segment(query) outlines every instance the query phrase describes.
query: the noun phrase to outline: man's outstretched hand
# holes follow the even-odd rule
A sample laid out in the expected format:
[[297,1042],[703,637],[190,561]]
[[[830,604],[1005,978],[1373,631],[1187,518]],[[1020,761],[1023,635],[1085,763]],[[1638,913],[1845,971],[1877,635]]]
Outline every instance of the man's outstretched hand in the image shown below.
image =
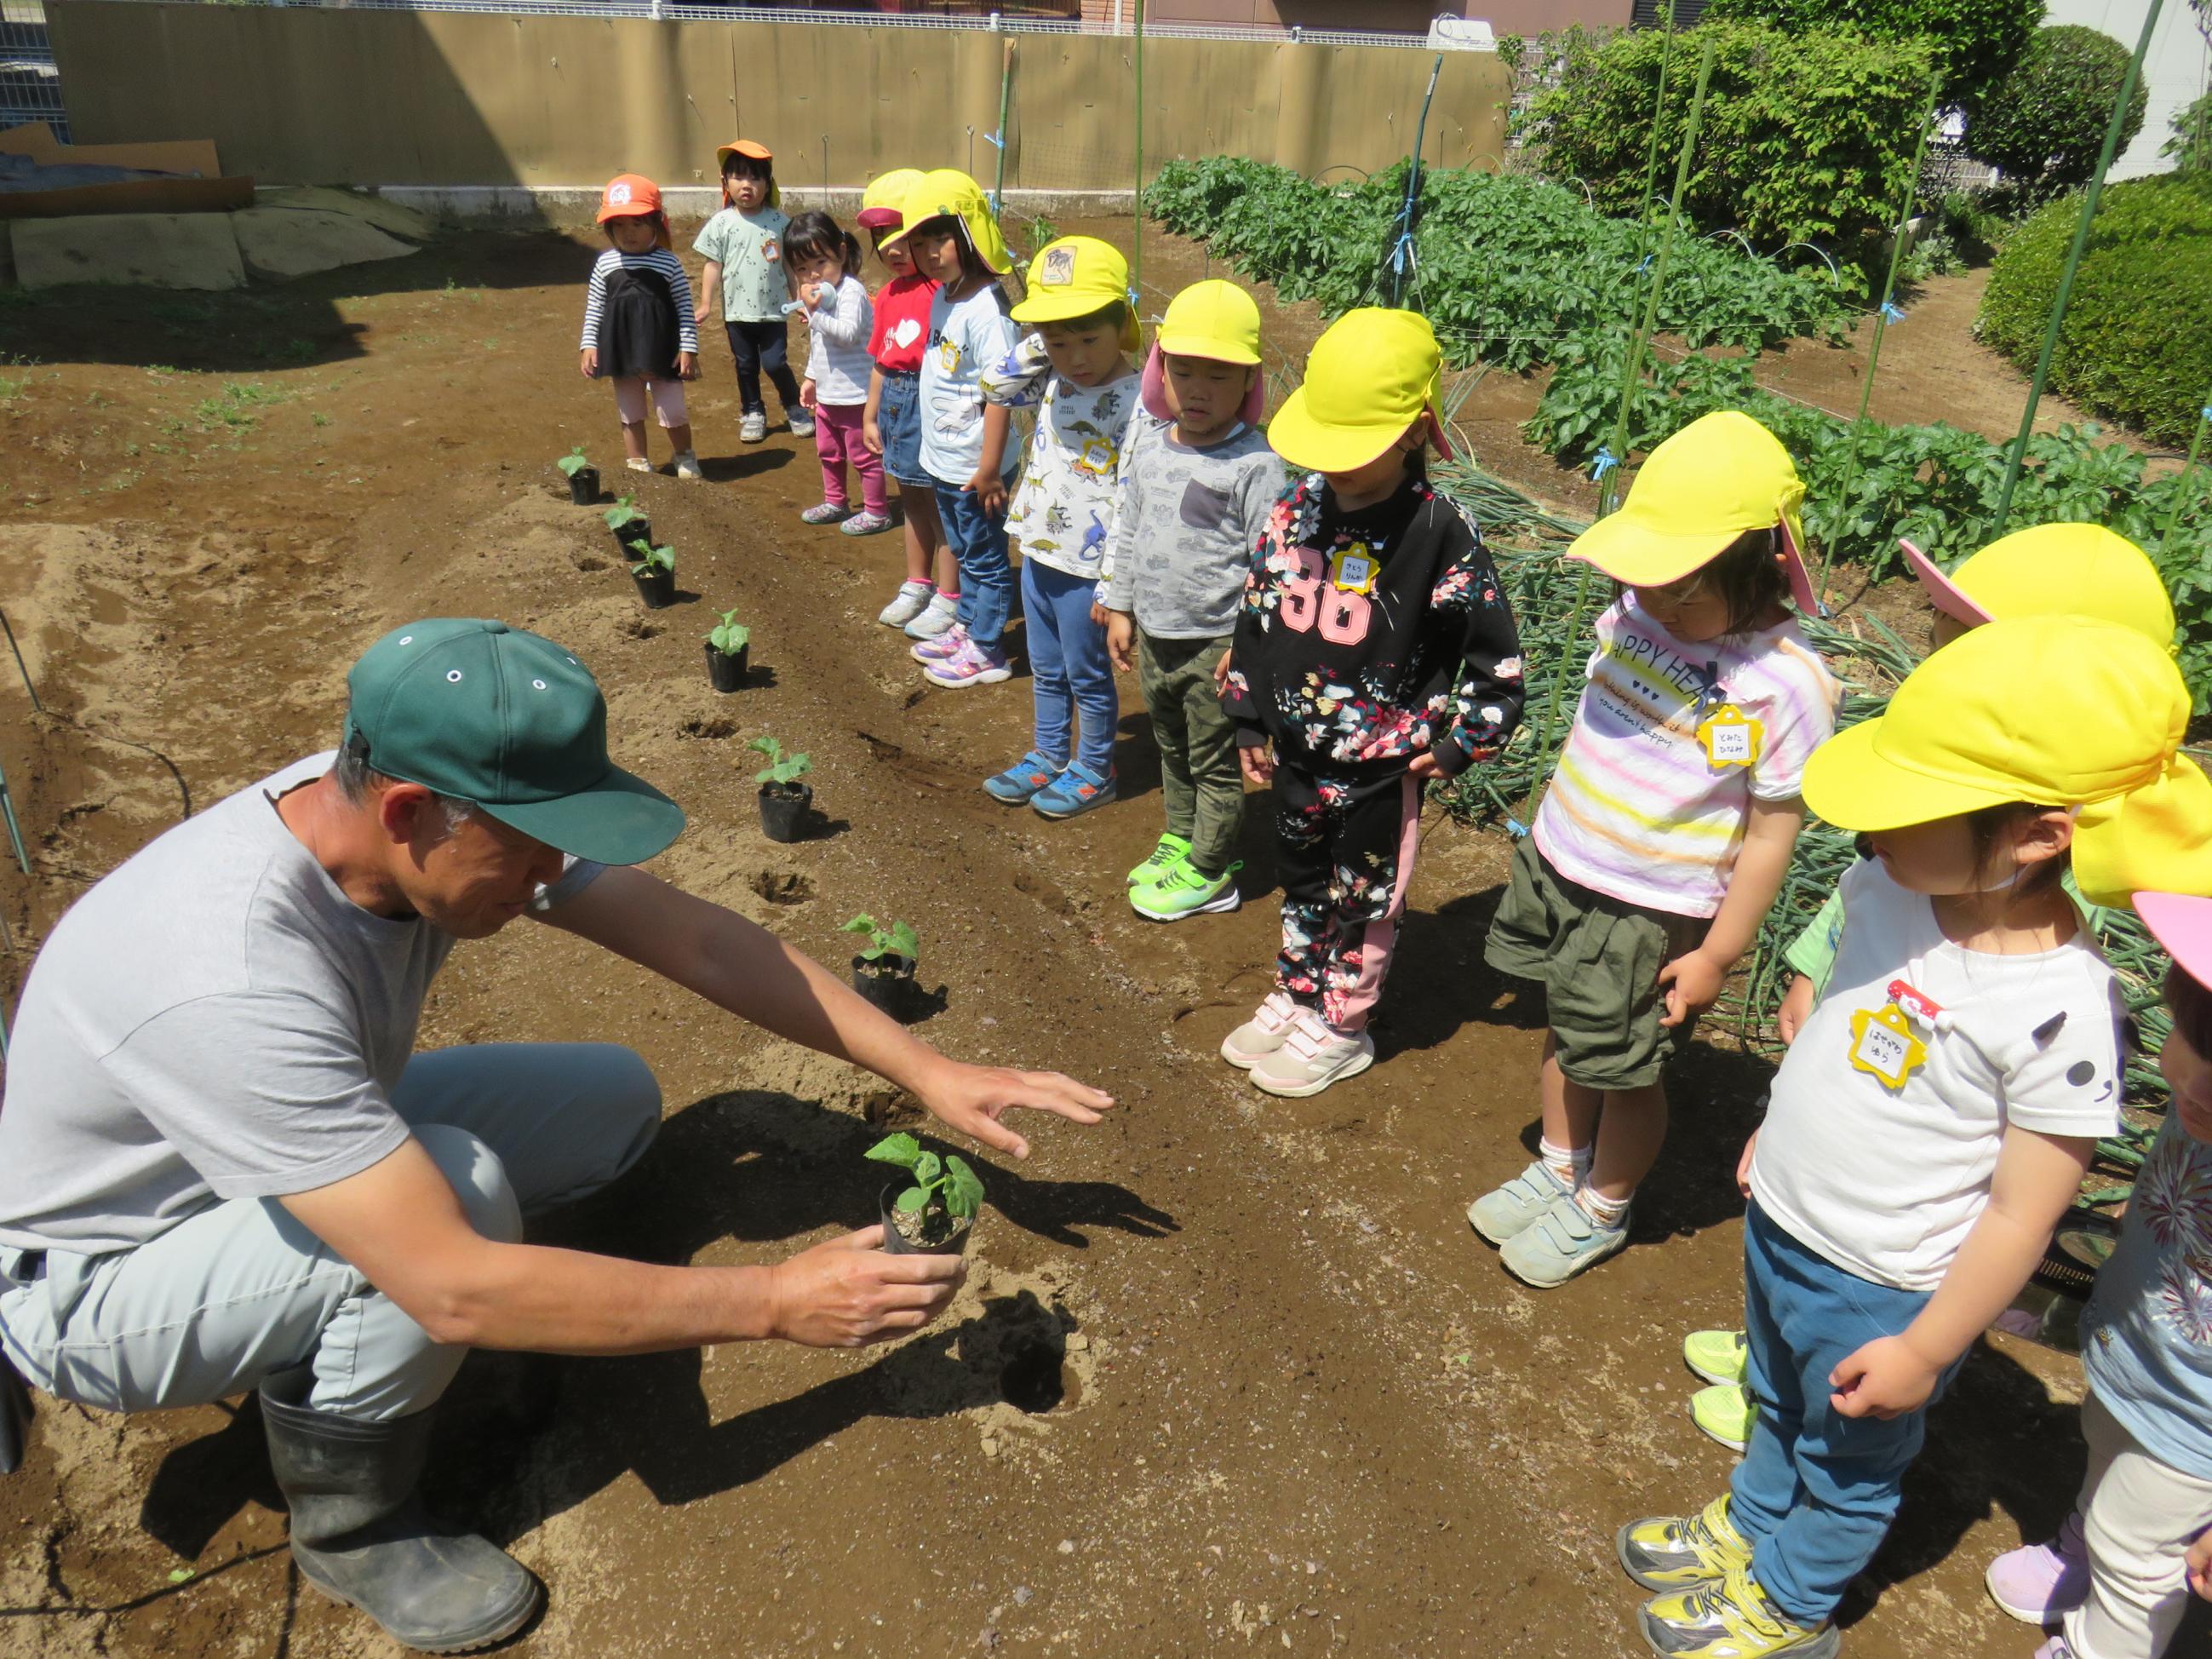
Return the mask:
[[1079,1123],[1092,1124],[1116,1103],[1112,1097],[1056,1072],[1026,1072],[1006,1067],[977,1066],[947,1060],[943,1070],[915,1091],[924,1107],[944,1125],[982,1144],[1024,1159],[1030,1156],[1028,1141],[1000,1121],[1008,1108],[1021,1107],[1048,1112]]

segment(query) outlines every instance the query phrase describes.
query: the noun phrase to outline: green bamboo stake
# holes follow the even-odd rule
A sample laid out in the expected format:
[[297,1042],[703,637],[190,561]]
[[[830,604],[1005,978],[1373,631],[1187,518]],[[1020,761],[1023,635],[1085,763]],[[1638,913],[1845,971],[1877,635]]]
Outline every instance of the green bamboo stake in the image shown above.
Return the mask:
[[[1838,510],[1846,514],[1859,465],[1861,437],[1867,422],[1873,386],[1895,291],[1906,230],[1918,193],[1919,178],[1940,96],[1941,74],[1930,74],[1929,94],[1906,184],[1893,229],[1893,251],[1876,313],[1857,413],[1850,430],[1844,481],[1837,498]],[[1845,520],[1826,539],[1815,592],[1816,599],[1823,592]]]
[[2174,504],[2162,531],[2154,556],[2162,560],[2170,545],[2187,498],[2188,484],[2196,469],[2202,450],[2208,425],[2212,425],[2212,390],[2207,391],[2186,455],[2184,466],[2176,476]]
[[1139,295],[1143,294],[1142,267],[1142,247],[1145,212],[1142,203],[1143,184],[1144,59],[1145,0],[1134,0],[1134,76],[1136,108],[1134,153],[1135,160],[1135,198],[1131,266],[1133,287]]
[[1639,240],[1638,244],[1639,264],[1645,248],[1649,232],[1649,203],[1656,181],[1656,172],[1661,124],[1664,108],[1675,19],[1675,0],[1668,0],[1663,32],[1655,107],[1647,143],[1647,161],[1644,190],[1638,199]]
[[[1626,362],[1621,398],[1609,452],[1617,458],[1602,483],[1598,518],[1607,516],[1617,504],[1612,475],[1619,471],[1625,454],[1632,393],[1640,376],[1643,356],[1649,336],[1655,329],[1667,273],[1680,224],[1680,209],[1700,127],[1716,46],[1709,36],[1703,44],[1697,83],[1680,154],[1666,226],[1656,258],[1642,321],[1632,335]],[[1562,693],[1577,659],[1580,630],[1587,609],[1591,568],[1585,564],[1579,572],[1560,666],[1553,679],[1540,735],[1540,749],[1548,766]]]
[[1004,187],[1006,155],[1009,142],[1007,130],[1010,104],[1012,72],[1015,57],[1016,41],[1010,36],[1004,46],[1001,88],[996,141],[997,157],[992,201],[994,215],[1003,217],[1005,211]]
[[2163,0],[2150,0],[2139,39],[2108,120],[2100,155],[2087,190],[2039,352],[2021,422],[2010,452],[1990,537],[1993,540],[2003,534],[2025,454],[2087,237],[2108,170],[2116,154],[2127,107],[2139,81],[2142,64],[2162,9]]

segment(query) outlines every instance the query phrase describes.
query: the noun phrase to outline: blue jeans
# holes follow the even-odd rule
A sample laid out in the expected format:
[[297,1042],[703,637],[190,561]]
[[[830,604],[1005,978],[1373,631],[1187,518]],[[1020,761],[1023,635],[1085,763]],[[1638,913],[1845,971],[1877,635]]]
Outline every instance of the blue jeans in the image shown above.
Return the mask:
[[1113,744],[1119,713],[1118,697],[1103,627],[1090,618],[1097,581],[1076,576],[1026,557],[1022,574],[1026,644],[1032,671],[1035,705],[1035,748],[1057,769],[1068,765],[1072,744],[1074,760],[1102,776],[1111,776]]
[[878,411],[878,427],[884,446],[883,457],[884,471],[891,480],[901,484],[934,486],[934,483],[920,462],[921,422],[917,371],[881,371],[882,385]]
[[1011,610],[1014,586],[1003,513],[995,517],[985,512],[975,493],[937,482],[936,495],[945,537],[956,556],[962,578],[957,619],[975,645],[998,651]]
[[[1747,1385],[1759,1409],[1753,1431],[1733,1480],[1729,1519],[1753,1548],[1753,1575],[1769,1596],[1796,1620],[1812,1626],[1830,1617],[1849,1583],[1875,1556],[1899,1508],[1901,1480],[1925,1440],[1925,1408],[1893,1419],[1843,1417],[1831,1407],[1828,1377],[1836,1364],[1872,1339],[1902,1334],[1930,1296],[1876,1284],[1838,1267],[1808,1249],[1765,1215],[1754,1201],[1746,1221]],[[1964,1356],[1940,1376],[1929,1405],[1947,1389]]]

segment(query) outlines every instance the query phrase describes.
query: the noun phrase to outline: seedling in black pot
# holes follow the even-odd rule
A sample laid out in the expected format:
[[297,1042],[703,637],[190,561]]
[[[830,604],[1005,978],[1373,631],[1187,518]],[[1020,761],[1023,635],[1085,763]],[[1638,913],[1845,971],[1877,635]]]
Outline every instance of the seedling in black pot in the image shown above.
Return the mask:
[[985,1193],[982,1182],[971,1166],[957,1154],[938,1155],[923,1148],[913,1134],[902,1132],[887,1137],[866,1152],[866,1157],[907,1170],[911,1180],[905,1185],[895,1182],[881,1188],[878,1203],[884,1227],[884,1249],[890,1253],[958,1254],[963,1249]]
[[769,735],[753,738],[747,746],[768,757],[769,764],[757,774],[763,830],[770,840],[787,843],[801,840],[812,796],[811,787],[798,781],[811,769],[811,760],[804,752],[787,756],[779,740]]
[[735,609],[721,613],[721,622],[706,635],[706,658],[713,690],[724,694],[741,690],[747,672],[750,628],[735,621]]
[[626,544],[626,550],[634,561],[629,568],[642,601],[648,609],[660,609],[675,603],[675,554],[672,546],[653,546],[645,543]]
[[652,542],[650,519],[635,506],[635,495],[624,495],[617,498],[614,505],[605,511],[605,520],[609,529],[624,550],[626,556],[635,559],[638,556],[631,549],[641,544],[650,548]]
[[590,464],[581,446],[576,446],[568,456],[558,459],[555,464],[567,479],[573,504],[582,506],[596,504],[599,489],[599,471]]
[[868,935],[868,942],[852,961],[853,983],[859,994],[893,1018],[903,1020],[910,1009],[918,959],[918,937],[913,927],[902,921],[882,925],[865,912],[843,923],[843,931]]

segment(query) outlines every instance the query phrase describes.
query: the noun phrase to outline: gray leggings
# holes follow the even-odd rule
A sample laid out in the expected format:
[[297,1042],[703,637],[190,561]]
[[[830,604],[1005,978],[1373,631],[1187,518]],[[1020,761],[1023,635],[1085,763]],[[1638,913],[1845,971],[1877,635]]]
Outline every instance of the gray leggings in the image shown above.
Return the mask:
[[[125,1412],[203,1404],[247,1390],[273,1374],[311,1364],[313,1408],[366,1421],[400,1418],[434,1404],[451,1382],[467,1350],[434,1343],[422,1328],[271,1198],[217,1201],[137,1249],[92,1257],[50,1249],[38,1263],[0,1251],[0,1339],[17,1370],[38,1389],[88,1406]],[[525,1217],[593,1192],[631,1167],[659,1127],[660,1092],[647,1065],[632,1051],[611,1045],[517,1044],[456,1048],[415,1056],[393,1093],[393,1105],[453,1186],[473,1226],[489,1239],[519,1241]]]

